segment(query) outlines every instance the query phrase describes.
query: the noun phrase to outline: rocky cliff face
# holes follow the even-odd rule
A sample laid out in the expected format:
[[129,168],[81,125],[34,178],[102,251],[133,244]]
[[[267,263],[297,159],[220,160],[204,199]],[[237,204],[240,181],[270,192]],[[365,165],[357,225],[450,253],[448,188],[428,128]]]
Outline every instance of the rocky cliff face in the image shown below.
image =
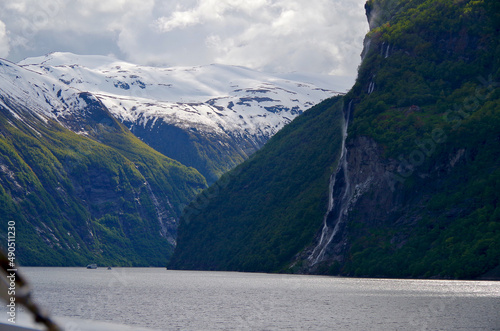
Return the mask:
[[[318,271],[318,266],[323,262],[345,264],[353,240],[350,236],[350,227],[354,223],[358,223],[357,226],[366,228],[392,224],[397,226],[413,224],[416,220],[415,215],[411,215],[409,206],[414,205],[422,197],[413,195],[409,192],[405,192],[393,177],[397,170],[398,164],[396,160],[383,158],[383,148],[371,138],[361,136],[353,139],[346,144],[346,168],[334,174],[335,178],[341,176],[346,179],[333,187],[332,194],[333,207],[327,212],[322,230],[315,240],[313,247],[306,249],[302,256],[307,256],[308,266],[304,271],[313,273]],[[403,242],[407,235],[401,232],[392,237],[392,242]],[[321,237],[325,233],[330,234],[330,238],[321,244]],[[323,254],[317,254],[320,250]]]

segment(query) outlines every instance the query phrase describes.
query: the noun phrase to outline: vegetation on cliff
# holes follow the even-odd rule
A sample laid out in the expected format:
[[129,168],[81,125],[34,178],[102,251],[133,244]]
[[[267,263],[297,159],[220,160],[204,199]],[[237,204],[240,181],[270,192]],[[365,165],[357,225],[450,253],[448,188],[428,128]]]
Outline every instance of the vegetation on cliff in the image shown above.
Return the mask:
[[[418,221],[405,227],[391,223],[372,225],[364,220],[352,220],[350,257],[340,272],[351,275],[410,277],[434,277],[475,278],[500,264],[500,210],[498,204],[500,188],[500,170],[498,161],[500,156],[500,92],[498,88],[500,75],[500,50],[499,35],[500,9],[497,1],[464,1],[452,3],[445,1],[409,1],[386,22],[378,21],[378,26],[367,35],[370,44],[359,72],[358,80],[349,95],[358,99],[349,140],[361,135],[371,137],[385,149],[385,157],[397,160],[398,170],[391,177],[393,188],[417,198],[412,212]],[[367,7],[381,5],[383,1],[369,1]],[[401,243],[394,244],[395,236],[405,237]]]
[[[163,156],[140,141],[108,114],[102,121],[93,123],[89,118],[86,129],[93,133],[91,138],[74,133],[52,120],[44,120],[27,110],[10,105],[16,111],[17,115],[0,105],[0,216],[3,229],[0,236],[5,236],[8,222],[14,220],[16,231],[16,256],[19,263],[26,265],[61,266],[81,266],[92,262],[102,265],[141,266],[164,266],[173,249],[175,231],[174,224],[168,224],[206,183],[203,177],[195,170]],[[107,114],[102,108],[100,114]]]
[[367,37],[356,84],[345,97],[329,100],[300,116],[275,137],[258,153],[209,189],[186,209],[179,231],[178,245],[171,265],[178,268],[262,271],[308,271],[289,265],[307,264],[305,251],[317,240],[326,208],[329,176],[335,171],[339,150],[341,111],[352,99],[354,111],[347,142],[351,146],[358,137],[366,137],[376,142],[382,151],[380,156],[387,165],[395,164],[393,171],[386,173],[388,185],[364,193],[363,200],[378,196],[376,190],[388,190],[397,204],[395,210],[387,210],[387,217],[383,222],[373,221],[361,205],[352,205],[344,235],[343,255],[332,255],[310,271],[333,274],[367,276],[475,278],[500,265],[500,211],[498,206],[500,187],[500,89],[499,2],[493,0],[467,1],[415,0],[411,1],[369,0],[366,6],[371,28]]
[[310,239],[320,225],[328,190],[328,178],[336,166],[342,140],[341,122],[342,114],[342,98],[338,97],[323,102],[309,110],[279,132],[260,150],[246,162],[227,174],[202,194],[185,210],[178,236],[178,247],[170,265],[175,268],[194,269],[256,271],[269,271],[278,269],[309,243]]

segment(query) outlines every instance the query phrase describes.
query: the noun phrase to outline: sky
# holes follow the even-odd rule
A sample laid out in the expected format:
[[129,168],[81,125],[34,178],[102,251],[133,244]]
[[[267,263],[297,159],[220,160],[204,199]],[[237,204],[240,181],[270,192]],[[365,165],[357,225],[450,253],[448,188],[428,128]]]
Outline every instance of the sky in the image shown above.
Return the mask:
[[368,30],[364,9],[365,0],[105,0],[0,0],[0,57],[17,62],[27,57],[43,55],[57,51],[94,55],[110,55],[122,60],[138,64],[165,66],[190,66],[217,63],[243,66],[263,71],[278,73],[295,72],[316,73],[346,76],[355,76],[359,64],[363,38]]

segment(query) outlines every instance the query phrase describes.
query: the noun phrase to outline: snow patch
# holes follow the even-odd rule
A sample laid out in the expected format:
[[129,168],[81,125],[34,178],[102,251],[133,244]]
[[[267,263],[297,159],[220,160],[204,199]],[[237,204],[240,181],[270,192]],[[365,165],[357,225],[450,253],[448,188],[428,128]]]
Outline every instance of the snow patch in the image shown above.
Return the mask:
[[[315,104],[327,98],[339,94],[338,90],[340,78],[326,75],[288,74],[270,74],[256,71],[242,67],[217,64],[193,67],[179,67],[165,68],[134,65],[104,56],[85,56],[68,53],[52,53],[42,57],[28,58],[18,63],[21,67],[36,73],[55,86],[64,84],[60,92],[62,99],[67,100],[69,89],[93,93],[119,120],[143,126],[154,126],[158,119],[182,128],[195,127],[209,132],[230,133],[245,132],[252,135],[272,136],[295,117]],[[64,116],[63,111],[59,110],[55,117]],[[78,104],[67,105],[82,108]]]

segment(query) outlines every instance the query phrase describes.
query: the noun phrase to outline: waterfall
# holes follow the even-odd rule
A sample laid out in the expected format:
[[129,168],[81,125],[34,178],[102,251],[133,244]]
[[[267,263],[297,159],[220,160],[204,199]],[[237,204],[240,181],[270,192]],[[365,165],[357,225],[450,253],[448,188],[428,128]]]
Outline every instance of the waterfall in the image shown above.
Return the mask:
[[376,84],[372,81],[371,81],[368,88],[368,94],[370,94],[374,91],[375,85]]
[[345,144],[347,136],[347,131],[351,114],[352,100],[348,104],[347,110],[344,114],[342,129],[342,143],[340,159],[336,171],[330,176],[328,203],[328,207],[323,219],[323,225],[320,238],[318,243],[308,258],[312,266],[323,260],[328,247],[337,233],[348,212],[348,202],[351,196],[351,189],[349,179],[347,159],[347,150]]
[[[149,182],[146,179],[144,183],[155,208],[156,213],[159,225],[160,225],[160,235],[167,238],[167,239],[171,244],[175,245],[175,240],[172,236],[168,231],[168,227],[167,222],[169,221],[173,221],[175,222],[174,218],[170,217],[169,213],[165,207],[159,201],[155,195],[153,191]],[[172,208],[167,196],[166,198],[168,206]]]

